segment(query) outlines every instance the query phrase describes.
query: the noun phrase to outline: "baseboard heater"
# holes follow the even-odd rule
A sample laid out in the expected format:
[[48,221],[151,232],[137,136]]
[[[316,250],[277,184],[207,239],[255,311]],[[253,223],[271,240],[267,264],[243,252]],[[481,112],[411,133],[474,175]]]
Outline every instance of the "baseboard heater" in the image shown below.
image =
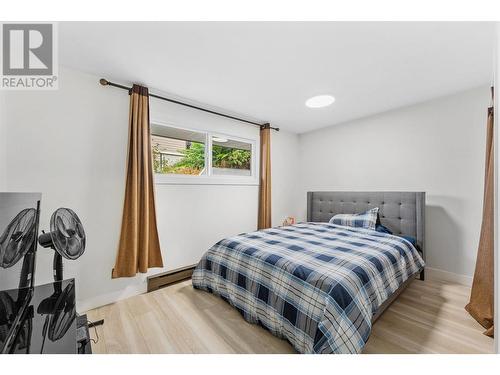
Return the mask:
[[194,269],[197,265],[192,265],[180,268],[174,270],[159,274],[154,275],[147,278],[147,292],[151,292],[187,279],[191,278]]

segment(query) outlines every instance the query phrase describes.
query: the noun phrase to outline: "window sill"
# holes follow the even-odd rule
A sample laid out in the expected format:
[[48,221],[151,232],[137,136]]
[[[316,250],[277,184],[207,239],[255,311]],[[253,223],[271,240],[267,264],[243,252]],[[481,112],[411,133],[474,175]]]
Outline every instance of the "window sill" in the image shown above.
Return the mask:
[[154,183],[157,185],[215,185],[250,186],[258,186],[259,184],[258,180],[254,178],[244,177],[228,177],[220,178],[222,177],[204,176],[182,176],[160,175],[156,174],[154,177]]

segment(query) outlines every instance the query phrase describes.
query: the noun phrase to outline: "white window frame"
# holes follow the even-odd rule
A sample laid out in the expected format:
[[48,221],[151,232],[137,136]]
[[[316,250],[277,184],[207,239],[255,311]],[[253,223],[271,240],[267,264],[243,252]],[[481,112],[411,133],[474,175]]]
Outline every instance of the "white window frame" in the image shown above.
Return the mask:
[[[185,126],[181,126],[167,122],[155,120],[151,120],[151,125],[162,126],[199,133],[205,135],[205,165],[206,173],[202,175],[163,174],[154,173],[155,184],[178,185],[251,185],[253,186],[258,185],[257,152],[257,139],[252,139],[244,138],[221,132],[215,132]],[[241,142],[247,143],[251,145],[251,176],[212,175],[212,137],[219,137]]]

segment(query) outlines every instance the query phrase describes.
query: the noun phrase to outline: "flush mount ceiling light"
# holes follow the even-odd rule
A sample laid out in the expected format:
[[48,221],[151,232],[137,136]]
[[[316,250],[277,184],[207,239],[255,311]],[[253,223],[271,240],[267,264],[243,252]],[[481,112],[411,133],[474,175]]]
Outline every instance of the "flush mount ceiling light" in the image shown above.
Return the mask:
[[213,141],[217,142],[222,143],[228,142],[228,139],[219,137],[215,137],[214,136]]
[[305,105],[310,108],[320,108],[328,106],[334,103],[335,102],[335,98],[331,95],[320,95],[309,98],[305,103]]

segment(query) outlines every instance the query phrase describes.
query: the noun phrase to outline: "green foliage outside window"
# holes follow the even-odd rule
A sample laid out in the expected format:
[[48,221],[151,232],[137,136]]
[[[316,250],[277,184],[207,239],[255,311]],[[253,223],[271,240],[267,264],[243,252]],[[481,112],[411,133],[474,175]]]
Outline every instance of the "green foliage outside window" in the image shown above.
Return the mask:
[[220,168],[243,169],[250,169],[251,157],[251,152],[248,150],[230,148],[218,145],[213,145],[212,150],[212,161],[213,167]]
[[[199,175],[205,167],[205,145],[202,143],[192,142],[189,148],[184,149],[177,151],[183,155],[180,160],[171,165],[166,160],[162,160],[162,156],[160,151],[158,145],[153,145],[152,149],[153,157],[153,167],[155,173],[166,174],[186,174]],[[218,168],[245,169],[250,169],[251,159],[251,152],[248,150],[230,148],[218,145],[213,145],[212,150],[212,161],[213,167]]]

